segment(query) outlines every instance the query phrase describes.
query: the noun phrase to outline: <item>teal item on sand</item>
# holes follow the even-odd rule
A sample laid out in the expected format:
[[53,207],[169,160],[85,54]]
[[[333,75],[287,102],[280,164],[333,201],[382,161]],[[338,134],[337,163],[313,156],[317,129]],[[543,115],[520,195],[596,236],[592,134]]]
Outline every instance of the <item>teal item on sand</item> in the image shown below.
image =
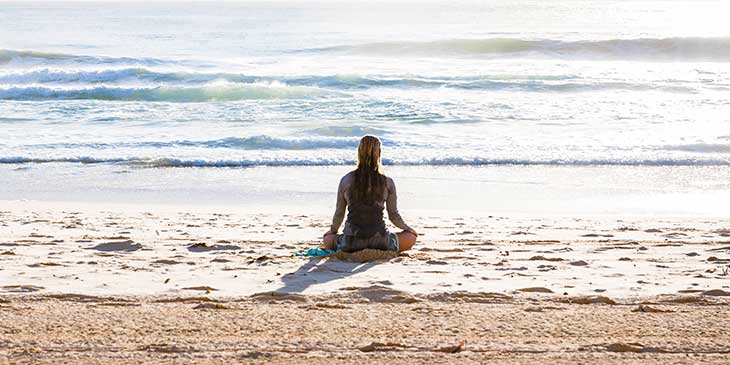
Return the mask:
[[304,252],[298,252],[293,255],[295,256],[319,257],[321,257],[328,256],[337,252],[336,250],[316,248],[311,248]]

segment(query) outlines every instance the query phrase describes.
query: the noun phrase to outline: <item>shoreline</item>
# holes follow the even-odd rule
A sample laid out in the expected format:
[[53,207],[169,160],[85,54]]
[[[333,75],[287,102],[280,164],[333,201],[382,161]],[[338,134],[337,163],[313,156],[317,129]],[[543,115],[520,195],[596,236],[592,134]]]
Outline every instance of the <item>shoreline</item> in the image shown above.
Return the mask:
[[[730,200],[730,184],[727,179],[727,168],[709,167],[655,167],[496,166],[486,167],[458,166],[398,166],[384,171],[396,181],[400,206],[405,213],[482,216],[498,214],[545,216],[585,216],[613,215],[619,217],[647,215],[698,217],[703,216],[723,218],[727,213],[723,202]],[[52,202],[78,203],[142,206],[154,210],[177,206],[194,211],[221,209],[235,211],[286,212],[327,215],[332,213],[338,181],[352,166],[304,167],[266,167],[239,169],[215,168],[129,168],[112,165],[53,164],[48,166],[24,166],[21,170],[0,164],[0,179],[6,182],[6,189],[0,192],[0,202],[26,200],[35,205]]]
[[[147,212],[176,213],[186,212],[191,213],[214,214],[219,213],[249,215],[263,214],[268,215],[294,216],[309,215],[318,217],[329,223],[334,209],[334,202],[328,201],[321,206],[303,206],[299,204],[292,204],[285,207],[287,213],[281,213],[284,207],[274,204],[203,204],[187,202],[150,202],[96,201],[64,200],[0,199],[0,212],[59,212],[76,211],[91,214],[99,214],[107,212],[121,212],[127,214],[139,214]],[[705,220],[730,221],[726,215],[714,212],[696,213],[682,213],[676,212],[660,213],[647,211],[622,214],[610,212],[547,212],[539,211],[483,210],[476,211],[445,208],[441,210],[401,207],[399,202],[399,209],[407,215],[411,215],[416,219],[428,218],[429,216],[450,219],[462,217],[483,218],[498,216],[529,220],[558,218],[563,219],[575,219],[588,218],[605,221],[638,220],[677,220],[687,219],[692,222]]]

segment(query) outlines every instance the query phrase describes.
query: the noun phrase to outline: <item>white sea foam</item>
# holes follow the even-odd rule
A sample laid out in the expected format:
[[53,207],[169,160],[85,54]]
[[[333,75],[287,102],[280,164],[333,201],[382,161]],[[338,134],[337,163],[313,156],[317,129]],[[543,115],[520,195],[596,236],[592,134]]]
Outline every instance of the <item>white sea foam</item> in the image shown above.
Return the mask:
[[359,138],[280,138],[263,135],[245,137],[229,137],[212,140],[202,140],[198,141],[192,140],[152,141],[125,141],[101,143],[97,142],[88,143],[80,142],[67,142],[43,144],[34,144],[22,146],[22,148],[31,149],[83,149],[110,150],[124,148],[128,149],[145,148],[171,149],[180,148],[223,148],[249,150],[266,150],[271,149],[294,150],[327,149],[334,149],[353,148],[358,147]]
[[198,72],[179,70],[174,67],[151,69],[139,67],[125,67],[121,68],[114,67],[110,68],[79,69],[52,68],[14,70],[10,72],[0,73],[0,84],[32,84],[55,83],[61,84],[68,83],[86,84],[132,82],[130,81],[165,83],[206,83],[217,80],[232,82],[252,83],[265,78],[249,76],[240,74],[222,73]]
[[94,100],[127,101],[176,102],[200,102],[275,99],[301,99],[332,96],[343,96],[347,94],[331,92],[311,87],[291,87],[280,84],[265,84],[261,83],[247,84],[239,84],[225,83],[196,86],[125,87],[107,86],[83,87],[79,88],[35,86],[17,86],[0,88],[0,100],[36,101],[41,100]]
[[[308,158],[271,158],[222,160],[218,159],[145,158],[135,157],[100,157],[86,156],[64,157],[32,157],[10,156],[0,158],[0,164],[32,164],[55,163],[108,164],[117,164],[142,167],[219,167],[294,166],[330,166],[353,165],[357,162],[351,158],[332,158],[312,156]],[[528,166],[730,166],[730,157],[724,158],[678,158],[636,159],[514,159],[465,158],[456,157],[447,157],[443,158],[415,159],[383,159],[383,164],[387,166],[501,166],[505,165]]]
[[730,154],[730,144],[704,143],[695,143],[693,144],[675,145],[665,146],[664,149],[670,150],[691,152],[700,153],[715,153]]
[[497,73],[491,75],[467,76],[428,75],[367,75],[351,74],[280,76],[273,75],[257,76],[240,73],[182,70],[175,67],[158,67],[153,69],[140,67],[109,67],[103,64],[90,69],[67,67],[0,70],[0,84],[12,84],[73,83],[86,84],[127,82],[131,81],[187,84],[194,83],[205,83],[217,80],[241,83],[266,82],[278,82],[295,86],[316,86],[346,89],[350,88],[385,87],[438,87],[450,85],[472,85],[487,81],[556,81],[581,79],[576,75],[533,75]]
[[[452,76],[374,75],[361,76],[350,75],[255,76],[233,73],[215,73],[168,70],[153,70],[141,68],[86,70],[37,69],[0,73],[0,99],[11,100],[74,99],[164,101],[175,101],[175,95],[186,101],[227,100],[266,98],[288,98],[309,88],[313,96],[323,90],[343,92],[381,88],[412,89],[438,89],[443,88],[481,91],[570,92],[594,92],[620,90],[640,92],[651,91],[682,93],[694,93],[704,90],[719,90],[717,85],[685,82],[639,81],[626,81],[586,79],[573,75],[514,75],[504,74],[456,77]],[[283,92],[271,92],[276,87]]]

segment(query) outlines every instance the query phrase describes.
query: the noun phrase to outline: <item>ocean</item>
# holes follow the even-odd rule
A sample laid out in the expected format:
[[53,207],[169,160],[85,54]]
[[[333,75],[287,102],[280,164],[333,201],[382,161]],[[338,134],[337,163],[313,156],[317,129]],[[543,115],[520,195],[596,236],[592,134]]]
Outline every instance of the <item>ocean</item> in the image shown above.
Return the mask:
[[[414,205],[431,193],[471,181],[469,192],[495,197],[508,190],[511,202],[526,193],[519,187],[537,183],[533,199],[559,192],[546,206],[571,198],[578,189],[570,183],[584,178],[587,191],[600,184],[601,205],[621,195],[628,202],[654,193],[713,194],[728,198],[730,170],[730,29],[725,18],[730,8],[724,1],[506,0],[448,2],[280,1],[258,2],[12,2],[0,4],[0,171],[1,199],[100,199],[168,201],[161,196],[206,196],[205,200],[229,201],[234,191],[241,205],[262,189],[261,205],[287,191],[286,200],[332,203],[338,175],[352,166],[359,137],[372,133],[382,138],[385,169],[402,178]],[[675,212],[722,209],[714,195],[691,207],[673,207]],[[443,200],[470,204],[459,190]],[[498,186],[488,185],[495,175],[499,178]],[[322,180],[322,171],[336,181]],[[556,188],[550,182],[565,182]]]

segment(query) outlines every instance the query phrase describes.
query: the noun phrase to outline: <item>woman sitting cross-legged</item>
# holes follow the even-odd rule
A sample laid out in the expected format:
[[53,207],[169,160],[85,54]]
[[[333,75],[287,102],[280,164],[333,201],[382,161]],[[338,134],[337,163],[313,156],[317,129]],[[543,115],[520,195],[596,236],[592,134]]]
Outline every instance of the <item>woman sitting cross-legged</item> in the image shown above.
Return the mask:
[[[324,234],[322,248],[352,252],[368,248],[373,249],[401,252],[409,249],[414,245],[418,234],[404,222],[398,211],[396,189],[393,180],[382,173],[381,158],[381,143],[378,137],[367,135],[361,139],[358,149],[358,164],[356,169],[348,173],[341,179],[337,194],[337,202],[332,224],[329,231]],[[391,222],[404,231],[396,233],[389,232],[384,222],[383,209],[387,208],[388,216]],[[348,212],[343,234],[336,234],[345,216],[346,207]]]

